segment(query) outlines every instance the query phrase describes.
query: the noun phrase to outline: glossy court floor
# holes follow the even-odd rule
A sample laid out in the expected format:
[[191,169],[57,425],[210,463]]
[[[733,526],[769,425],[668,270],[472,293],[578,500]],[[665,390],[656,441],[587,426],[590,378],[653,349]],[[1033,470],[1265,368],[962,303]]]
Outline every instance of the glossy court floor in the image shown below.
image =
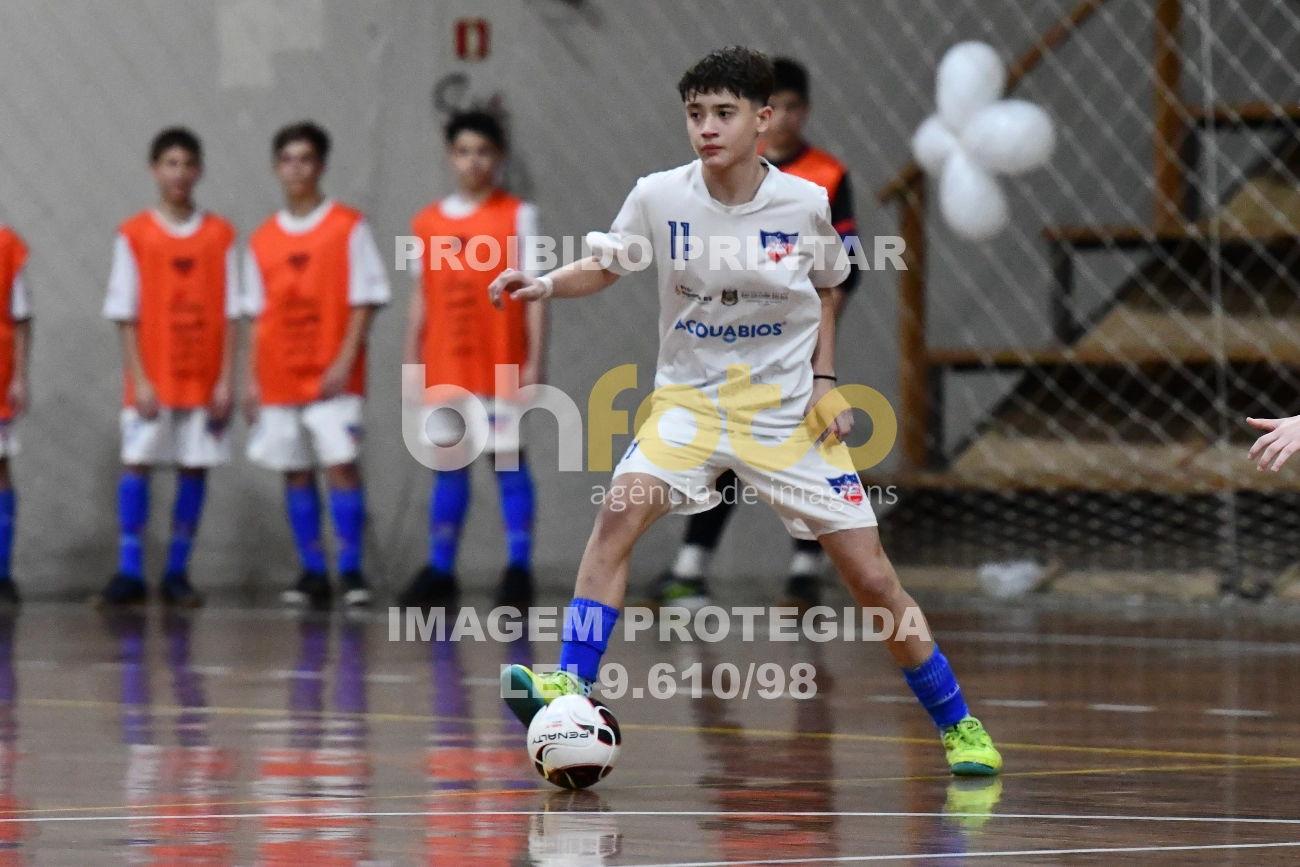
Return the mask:
[[676,695],[612,701],[626,738],[619,766],[607,780],[583,794],[559,792],[538,777],[524,754],[522,728],[505,717],[496,684],[500,663],[513,660],[555,661],[556,644],[389,642],[384,616],[295,618],[277,611],[212,607],[192,617],[139,616],[108,619],[79,605],[31,604],[0,630],[0,865],[703,865],[763,864],[1300,865],[1300,645],[1295,626],[1209,616],[1086,616],[1026,612],[933,614],[935,630],[973,705],[1003,747],[1007,772],[997,781],[952,782],[933,730],[878,646],[840,642],[615,643],[607,659],[626,665],[629,684],[648,685],[649,667],[762,663],[815,665],[818,693],[807,699]]

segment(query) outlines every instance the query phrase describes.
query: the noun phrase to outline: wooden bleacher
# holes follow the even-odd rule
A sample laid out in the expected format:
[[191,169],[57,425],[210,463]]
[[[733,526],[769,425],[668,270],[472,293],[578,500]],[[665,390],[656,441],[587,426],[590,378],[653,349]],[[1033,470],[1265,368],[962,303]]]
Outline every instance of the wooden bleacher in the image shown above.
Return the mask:
[[[1246,415],[1300,405],[1300,188],[1300,144],[1290,141],[1263,163],[1216,214],[1199,214],[1200,191],[1187,187],[1206,137],[1224,129],[1269,128],[1293,131],[1300,122],[1300,105],[1260,102],[1203,107],[1185,104],[1177,97],[1179,0],[1156,0],[1156,154],[1153,218],[1150,225],[1047,227],[1043,232],[1054,276],[1051,297],[1055,342],[1039,347],[931,347],[925,344],[925,181],[911,164],[880,190],[878,198],[899,204],[901,231],[909,247],[909,269],[900,278],[902,372],[900,434],[905,470],[886,481],[911,487],[1000,490],[1059,489],[1118,492],[1205,493],[1232,489],[1262,492],[1300,492],[1300,474],[1259,473],[1243,456],[1252,435],[1239,421]],[[1022,373],[1021,379],[967,441],[952,449],[943,442],[944,384],[955,376],[992,371]],[[1077,257],[1106,250],[1149,256],[1097,315],[1078,322],[1070,299]],[[1104,3],[1084,2],[1052,30],[1050,46],[1042,39],[1017,66],[1019,82],[1045,52],[1057,46]],[[1219,305],[1211,305],[1209,285],[1218,276]],[[1228,383],[1230,393],[1216,401],[1217,383]]]

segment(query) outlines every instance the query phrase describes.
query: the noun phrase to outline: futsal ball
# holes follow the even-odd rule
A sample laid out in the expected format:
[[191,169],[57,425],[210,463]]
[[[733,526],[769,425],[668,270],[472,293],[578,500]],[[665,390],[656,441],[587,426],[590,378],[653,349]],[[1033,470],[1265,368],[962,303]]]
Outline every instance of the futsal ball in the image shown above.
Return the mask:
[[604,778],[613,769],[621,744],[621,735],[618,722],[607,708],[585,696],[567,695],[553,700],[534,717],[527,733],[529,755],[539,773],[551,783],[565,789],[584,789]]

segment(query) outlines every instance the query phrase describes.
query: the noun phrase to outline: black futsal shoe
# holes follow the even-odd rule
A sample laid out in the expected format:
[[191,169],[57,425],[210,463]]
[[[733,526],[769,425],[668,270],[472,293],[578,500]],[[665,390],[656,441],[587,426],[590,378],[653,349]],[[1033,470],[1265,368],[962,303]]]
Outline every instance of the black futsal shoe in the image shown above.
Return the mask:
[[397,597],[397,605],[402,608],[428,608],[455,604],[459,596],[458,584],[454,575],[438,570],[431,566],[427,565],[415,574],[408,585]]
[[370,587],[363,574],[358,569],[342,573],[339,577],[344,604],[350,607],[365,607],[371,604],[373,597]]
[[99,608],[117,608],[141,605],[147,603],[148,591],[142,578],[118,572],[111,578],[103,590],[91,597],[91,604]]
[[202,595],[197,592],[190,583],[187,573],[182,572],[165,575],[161,585],[161,598],[164,605],[176,608],[197,608],[202,606],[204,601]]
[[505,572],[495,600],[496,606],[508,606],[525,609],[531,605],[534,599],[534,588],[532,571],[526,567],[513,565],[507,568]]
[[812,575],[793,575],[787,581],[782,606],[797,608],[801,614],[820,604],[820,584],[818,576]]
[[321,609],[329,607],[332,599],[332,588],[327,574],[318,572],[304,571],[293,587],[283,591],[280,598],[283,604],[291,607]]

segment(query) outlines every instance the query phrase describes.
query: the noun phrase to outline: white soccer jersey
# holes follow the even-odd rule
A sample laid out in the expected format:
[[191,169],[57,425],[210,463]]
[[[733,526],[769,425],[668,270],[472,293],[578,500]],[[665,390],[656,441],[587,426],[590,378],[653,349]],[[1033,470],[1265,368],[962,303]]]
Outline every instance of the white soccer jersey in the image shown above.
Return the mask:
[[[646,254],[631,238],[647,238],[658,276],[660,346],[655,385],[681,384],[699,388],[716,402],[728,365],[749,364],[753,382],[781,386],[781,408],[764,409],[754,418],[755,433],[785,434],[802,420],[812,388],[812,357],[817,341],[822,309],[816,289],[837,286],[850,272],[831,218],[826,190],[810,182],[781,172],[764,161],[769,170],[753,200],[733,207],[721,204],[707,192],[700,161],[641,178],[628,196],[609,233],[628,247],[628,258],[634,261]],[[614,260],[609,270],[628,274],[627,261]]]

